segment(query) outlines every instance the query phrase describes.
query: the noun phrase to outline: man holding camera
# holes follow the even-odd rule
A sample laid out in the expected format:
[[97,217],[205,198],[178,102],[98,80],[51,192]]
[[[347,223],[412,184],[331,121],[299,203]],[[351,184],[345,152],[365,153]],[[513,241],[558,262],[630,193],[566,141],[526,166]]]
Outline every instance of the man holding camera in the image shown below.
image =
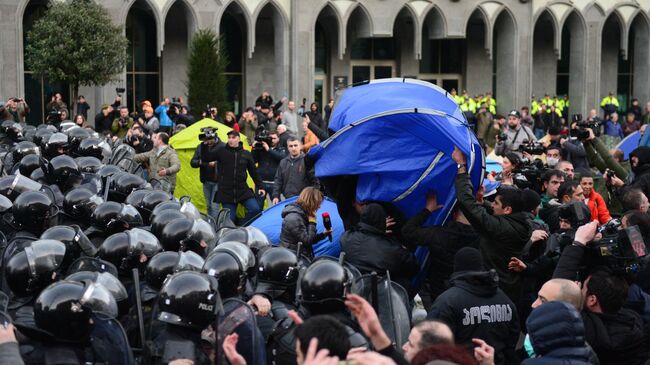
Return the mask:
[[20,124],[24,124],[25,118],[29,115],[30,111],[29,107],[26,102],[23,98],[10,98],[6,105],[6,110],[12,115],[15,122]]
[[169,183],[169,192],[173,194],[176,182],[176,174],[180,171],[181,167],[180,161],[175,150],[168,146],[169,139],[169,135],[163,132],[153,134],[153,148],[151,151],[134,155],[133,161],[140,163],[148,162],[148,175],[150,179],[154,179],[163,182]]
[[129,116],[129,112],[128,107],[122,106],[119,110],[119,117],[114,120],[111,127],[111,132],[119,138],[125,137],[127,133],[134,123],[134,120]]
[[153,149],[153,143],[151,139],[146,135],[143,129],[139,124],[135,124],[127,133],[125,137],[123,142],[133,147],[136,153],[142,153],[147,152]]
[[[277,133],[271,133],[266,136],[257,136],[254,144],[252,153],[254,161],[258,164],[258,171],[263,183],[264,190],[270,195],[273,191],[273,184],[279,164],[287,155],[286,149],[279,145],[280,139]],[[260,203],[263,205],[264,197],[260,198]]]
[[174,125],[173,121],[168,114],[168,112],[172,104],[170,98],[165,98],[155,110],[155,114],[157,115],[160,122],[160,131],[166,132],[166,133],[170,134]]
[[529,127],[521,125],[520,121],[521,116],[518,110],[512,110],[508,115],[508,128],[497,137],[497,142],[495,150],[496,155],[503,156],[508,152],[512,152],[516,154],[520,157],[522,156],[521,151],[519,151],[519,147],[526,141],[536,141],[535,135]]
[[194,168],[199,168],[200,180],[203,185],[203,190],[208,214],[216,219],[218,208],[214,200],[218,189],[216,161],[216,150],[225,146],[223,142],[221,142],[217,136],[216,128],[207,127],[202,129],[199,138],[201,142],[197,147],[189,164]]

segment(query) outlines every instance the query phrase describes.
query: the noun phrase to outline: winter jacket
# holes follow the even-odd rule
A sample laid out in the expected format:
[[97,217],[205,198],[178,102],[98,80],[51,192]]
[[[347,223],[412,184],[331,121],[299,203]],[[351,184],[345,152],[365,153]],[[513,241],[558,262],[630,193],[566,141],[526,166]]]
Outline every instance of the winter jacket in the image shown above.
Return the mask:
[[256,187],[260,188],[263,186],[251,154],[249,151],[243,149],[241,141],[238,147],[233,148],[226,144],[221,148],[216,150],[217,172],[219,188],[214,201],[221,203],[239,203],[255,197],[254,192],[247,186],[247,171],[253,180]]
[[495,364],[513,364],[516,358],[515,349],[519,336],[519,323],[516,306],[499,287],[499,279],[497,273],[493,270],[488,271],[469,271],[455,272],[450,279],[451,287],[436,299],[426,319],[438,319],[446,323],[454,334],[456,343],[460,344],[471,343],[472,338],[481,338],[495,348]]
[[326,124],[322,117],[322,116],[318,111],[314,112],[310,111],[305,114],[309,117],[310,123],[313,123],[321,129],[325,131],[328,129]]
[[[273,181],[276,175],[276,172],[280,163],[287,155],[286,149],[278,146],[269,148],[268,152],[262,149],[254,149],[252,152],[253,159],[257,164],[257,169],[260,176],[263,181],[268,182]],[[270,194],[273,192],[266,192]]]
[[522,212],[498,216],[490,215],[484,207],[476,201],[468,173],[457,174],[455,181],[455,186],[459,207],[476,232],[480,237],[480,248],[486,268],[496,270],[499,275],[499,286],[514,302],[518,302],[520,294],[520,274],[508,271],[508,264],[510,257],[520,257],[523,249],[529,239],[532,232],[528,220],[528,216]]
[[435,298],[448,288],[448,281],[453,271],[453,259],[458,250],[467,246],[479,249],[479,237],[471,226],[461,223],[455,221],[451,221],[442,226],[436,226],[422,227],[432,213],[426,209],[423,210],[406,222],[402,229],[403,242],[407,245],[408,248],[413,249],[417,246],[424,246],[429,248],[429,268],[428,275],[431,297]]
[[611,121],[612,120],[607,120],[604,124],[604,134],[610,136],[615,137],[624,138],[624,135],[622,127],[620,123]]
[[511,152],[516,154],[521,157],[521,152],[519,152],[519,147],[525,140],[532,141],[537,141],[534,134],[527,126],[520,125],[519,129],[513,129],[507,128],[504,132],[507,137],[506,141],[498,143],[495,148],[495,154],[499,156],[505,156],[506,153]]
[[605,202],[602,196],[593,189],[592,188],[591,193],[588,197],[588,200],[587,204],[591,212],[591,220],[597,220],[600,224],[604,224],[608,222],[611,218],[609,211]]
[[575,171],[582,174],[586,173],[590,173],[590,169],[589,164],[584,146],[579,140],[573,140],[569,139],[562,147],[564,159],[569,161],[573,164]]
[[[164,146],[159,154],[157,148],[155,148],[150,151],[143,153],[134,155],[133,160],[140,163],[148,162],[148,170],[149,178],[168,182],[172,185],[170,191],[174,191],[176,183],[176,174],[180,171],[181,167],[180,161],[177,152],[169,146]],[[160,169],[166,169],[166,176],[161,176],[157,174]]]
[[623,308],[615,314],[596,313],[585,311],[582,312],[582,318],[584,322],[586,338],[587,342],[592,346],[602,364],[613,365],[643,365],[648,358],[648,351],[644,344],[643,322],[641,318],[638,314],[631,310]]
[[288,156],[281,160],[275,174],[272,198],[278,198],[282,195],[287,198],[299,195],[304,188],[310,186],[319,187],[318,180],[315,178],[313,169],[308,170],[305,164],[305,155],[301,153],[296,159]]
[[527,331],[532,346],[538,357],[525,360],[522,364],[529,365],[563,364],[570,365],[585,365],[590,364],[589,360],[591,351],[585,344],[585,329],[579,312],[568,303],[557,301],[545,303],[533,310],[526,322]]
[[122,138],[126,135],[128,131],[134,124],[134,123],[133,119],[129,117],[127,120],[126,125],[124,125],[124,126],[120,124],[120,118],[116,118],[112,123],[111,127],[111,131],[120,138]]
[[158,119],[154,116],[152,116],[152,117],[145,121],[145,123],[144,127],[148,134],[150,135],[159,131],[160,123]]
[[216,152],[219,148],[223,148],[226,144],[217,139],[215,143],[211,145],[200,143],[197,147],[193,156],[190,162],[191,167],[195,168],[199,168],[200,180],[203,183],[207,181],[210,182],[217,182],[216,167],[209,167],[209,162],[216,161]]
[[308,153],[311,148],[321,142],[320,141],[319,138],[310,130],[305,131],[305,132],[303,144],[303,151],[304,153]]
[[259,124],[257,120],[254,120],[248,121],[242,117],[238,123],[240,132],[246,136],[248,141],[249,145],[252,145],[254,142],[255,133],[257,128]]
[[630,157],[637,157],[639,160],[637,167],[632,167],[632,171],[634,172],[634,178],[632,182],[631,186],[638,189],[641,189],[646,196],[650,196],[650,147],[643,146],[637,148],[630,153]]
[[360,270],[362,274],[376,273],[382,277],[389,271],[392,280],[408,289],[410,278],[419,272],[419,266],[413,254],[394,239],[386,235],[385,230],[386,213],[381,205],[374,203],[366,206],[361,216],[361,221],[357,226],[343,234],[340,240],[342,251],[346,253],[347,261]]
[[160,123],[160,127],[173,127],[174,125],[173,121],[170,118],[167,113],[168,109],[169,111],[169,106],[165,105],[166,104],[162,104],[155,108],[155,113],[158,117]]
[[308,213],[304,211],[302,207],[295,203],[290,203],[285,206],[281,214],[283,219],[280,237],[281,245],[290,249],[296,250],[298,242],[302,242],[302,251],[309,256],[313,256],[313,250],[312,246],[326,237],[324,233],[316,233],[316,221],[309,221]]

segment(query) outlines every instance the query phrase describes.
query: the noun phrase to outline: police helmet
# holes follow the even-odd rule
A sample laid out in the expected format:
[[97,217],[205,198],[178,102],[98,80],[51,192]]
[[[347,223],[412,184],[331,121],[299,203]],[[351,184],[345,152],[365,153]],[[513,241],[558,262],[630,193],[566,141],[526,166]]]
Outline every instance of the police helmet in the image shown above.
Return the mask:
[[101,272],[106,272],[116,277],[120,274],[114,264],[96,257],[81,257],[73,262],[70,266],[67,271],[67,275],[73,274],[73,273],[81,271],[89,271],[103,273]]
[[185,271],[174,274],[167,280],[161,290],[158,301],[158,305],[161,312],[158,319],[169,324],[191,328],[195,330],[200,331],[206,328],[216,320],[218,310],[221,306],[218,290],[218,285],[215,279],[206,275],[191,271]]
[[28,191],[19,195],[16,199],[13,205],[12,210],[14,221],[18,228],[29,231],[36,234],[40,234],[48,228],[56,224],[58,209],[49,196],[42,192],[36,191]]
[[21,158],[18,163],[18,171],[20,175],[28,177],[32,174],[32,172],[40,168],[41,164],[41,157],[35,154],[30,154]]
[[191,201],[191,198],[187,196],[184,196],[180,198],[180,203],[181,205],[180,210],[187,218],[192,219],[198,219],[202,218],[202,217],[198,209]]
[[32,138],[32,142],[42,148],[45,147],[46,144],[49,139],[55,132],[52,131],[48,129],[42,128],[41,129],[37,129]]
[[143,217],[145,223],[150,222],[151,217],[152,213],[156,206],[164,202],[171,201],[174,199],[173,195],[165,191],[158,190],[154,190],[147,193],[140,202],[140,204],[136,206],[140,212]]
[[56,184],[64,193],[75,187],[80,183],[83,177],[75,161],[72,157],[65,155],[53,157],[43,169],[47,181],[51,184]]
[[97,250],[84,233],[79,226],[75,225],[67,226],[59,225],[47,229],[40,237],[40,239],[56,240],[62,242],[66,247],[66,256],[70,255],[73,259],[72,262],[83,255],[88,256],[95,256]]
[[53,158],[57,156],[66,154],[69,146],[68,142],[68,138],[65,134],[61,133],[53,133],[49,138],[45,144],[43,151],[43,155],[47,158]]
[[149,193],[151,192],[151,190],[145,189],[138,189],[140,190],[135,190],[130,193],[129,194],[124,201],[125,204],[131,205],[137,209],[143,217],[143,221],[147,222],[144,219],[144,216],[142,211],[139,207],[143,198]]
[[285,287],[296,284],[299,272],[298,267],[298,260],[296,254],[287,248],[281,247],[271,247],[266,249],[258,254],[258,265],[257,274],[258,284],[262,282]]
[[348,271],[342,265],[335,261],[331,260],[317,260],[310,265],[305,271],[300,281],[300,302],[304,304],[314,304],[343,303],[345,297],[349,291],[352,284],[352,279]]
[[93,327],[93,322],[91,318],[93,313],[102,313],[114,317],[118,314],[117,304],[110,292],[100,284],[87,281],[83,283],[65,280],[53,284],[43,290],[37,299],[34,306],[34,321],[38,328],[48,333],[59,341],[84,343],[89,340]]
[[27,141],[23,141],[18,143],[14,146],[12,154],[13,162],[16,163],[20,161],[24,157],[28,155],[33,155],[40,156],[40,149],[35,143]]
[[143,225],[142,218],[137,210],[133,206],[109,201],[98,205],[91,215],[91,224],[95,227],[109,234],[120,232]]
[[222,297],[227,298],[233,297],[238,295],[245,289],[246,279],[248,275],[254,267],[254,256],[249,248],[241,243],[232,241],[223,243],[215,248],[205,261],[202,271],[211,276],[216,277],[219,282],[219,290]]
[[129,300],[127,290],[117,277],[107,272],[85,271],[78,271],[69,275],[64,279],[67,281],[74,281],[83,283],[83,282],[88,281],[100,284],[111,294],[117,303],[120,316],[127,313],[129,309]]
[[142,257],[150,258],[162,250],[158,239],[151,233],[141,229],[135,228],[124,232],[116,233],[108,237],[100,246],[96,256],[115,265],[121,273],[127,273],[130,269],[138,267],[143,262]]
[[66,214],[74,219],[87,223],[90,222],[90,218],[95,210],[100,204],[104,203],[103,199],[91,191],[85,188],[78,188],[68,192],[64,197],[63,205],[63,209]]
[[162,241],[162,233],[164,228],[171,222],[177,219],[187,219],[184,215],[177,210],[168,209],[159,212],[152,216],[151,223],[151,232]]
[[150,287],[159,291],[167,277],[175,273],[183,271],[195,271],[200,272],[204,263],[204,259],[200,256],[192,251],[184,252],[179,252],[165,251],[157,254],[148,262],[145,274],[145,281]]
[[64,133],[68,136],[69,149],[69,153],[74,156],[78,156],[77,152],[80,145],[87,138],[91,137],[91,133],[87,129],[76,126],[69,129]]
[[163,202],[155,206],[152,211],[151,216],[151,220],[152,220],[159,214],[163,211],[166,210],[175,210],[180,212],[181,204],[180,202],[174,200],[170,200],[170,201]]
[[267,236],[259,229],[255,227],[249,226],[248,227],[230,228],[224,228],[220,229],[218,234],[217,247],[221,242],[234,241],[243,243],[250,247],[254,254],[256,255],[263,249],[271,246],[271,243]]
[[11,257],[4,268],[7,282],[10,289],[14,294],[21,297],[36,294],[53,282],[58,280],[58,274],[63,264],[66,253],[66,248],[64,244],[58,241],[52,240],[39,240],[30,243],[24,250],[16,253]]
[[95,157],[89,156],[76,157],[75,160],[79,168],[82,173],[97,173],[103,165],[101,161]]
[[9,120],[5,120],[0,127],[6,136],[12,140],[12,141],[17,142],[23,140],[23,127],[18,123]]
[[198,219],[179,218],[168,223],[162,230],[160,237],[161,243],[165,250],[172,251],[184,251],[191,250],[204,256],[207,247],[213,247],[215,236],[214,230],[210,224],[204,220]]
[[8,212],[12,209],[13,203],[6,197],[2,195],[0,195],[0,214],[3,214]]
[[80,156],[94,157],[106,163],[110,157],[112,152],[111,148],[107,142],[99,138],[93,137],[82,140],[77,150],[77,155]]
[[42,189],[43,185],[31,179],[31,178],[20,175],[10,175],[0,178],[0,195],[5,196],[14,202],[20,194],[26,192],[34,191],[38,191]]
[[109,200],[114,201],[120,202],[124,202],[127,196],[131,193],[136,190],[145,188],[147,182],[141,177],[133,174],[127,173],[123,173],[114,180],[110,187],[109,194]]

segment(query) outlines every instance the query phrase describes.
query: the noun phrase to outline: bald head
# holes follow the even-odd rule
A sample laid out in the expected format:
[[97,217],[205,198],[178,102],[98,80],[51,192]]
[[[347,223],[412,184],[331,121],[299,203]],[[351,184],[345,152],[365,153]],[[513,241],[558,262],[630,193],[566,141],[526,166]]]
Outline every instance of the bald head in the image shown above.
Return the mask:
[[539,291],[536,301],[532,304],[532,308],[536,308],[546,302],[553,301],[564,301],[574,306],[579,312],[582,307],[582,295],[580,287],[575,282],[565,279],[551,279],[545,283]]
[[423,349],[427,348],[432,345],[439,344],[454,344],[454,336],[449,326],[442,322],[431,320],[427,320],[421,322],[412,328],[407,341],[402,348],[405,358],[410,362],[416,354]]
[[281,124],[277,126],[277,132],[278,134],[282,134],[286,132],[287,130],[286,126],[282,124]]

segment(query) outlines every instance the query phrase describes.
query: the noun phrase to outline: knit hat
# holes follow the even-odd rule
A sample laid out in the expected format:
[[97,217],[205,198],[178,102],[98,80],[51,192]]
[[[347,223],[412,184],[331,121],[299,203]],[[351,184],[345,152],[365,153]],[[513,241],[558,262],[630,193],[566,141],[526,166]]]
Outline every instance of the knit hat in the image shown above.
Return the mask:
[[472,247],[464,247],[457,252],[454,258],[454,264],[453,268],[455,274],[457,272],[470,271],[484,271],[482,255],[478,250]]
[[369,203],[363,210],[360,216],[360,222],[364,223],[376,228],[381,231],[385,231],[386,227],[385,223],[386,219],[386,213],[384,209],[380,204],[374,203]]
[[154,112],[152,107],[150,106],[145,105],[143,108],[143,112],[148,113],[146,112],[151,113],[153,113]]

